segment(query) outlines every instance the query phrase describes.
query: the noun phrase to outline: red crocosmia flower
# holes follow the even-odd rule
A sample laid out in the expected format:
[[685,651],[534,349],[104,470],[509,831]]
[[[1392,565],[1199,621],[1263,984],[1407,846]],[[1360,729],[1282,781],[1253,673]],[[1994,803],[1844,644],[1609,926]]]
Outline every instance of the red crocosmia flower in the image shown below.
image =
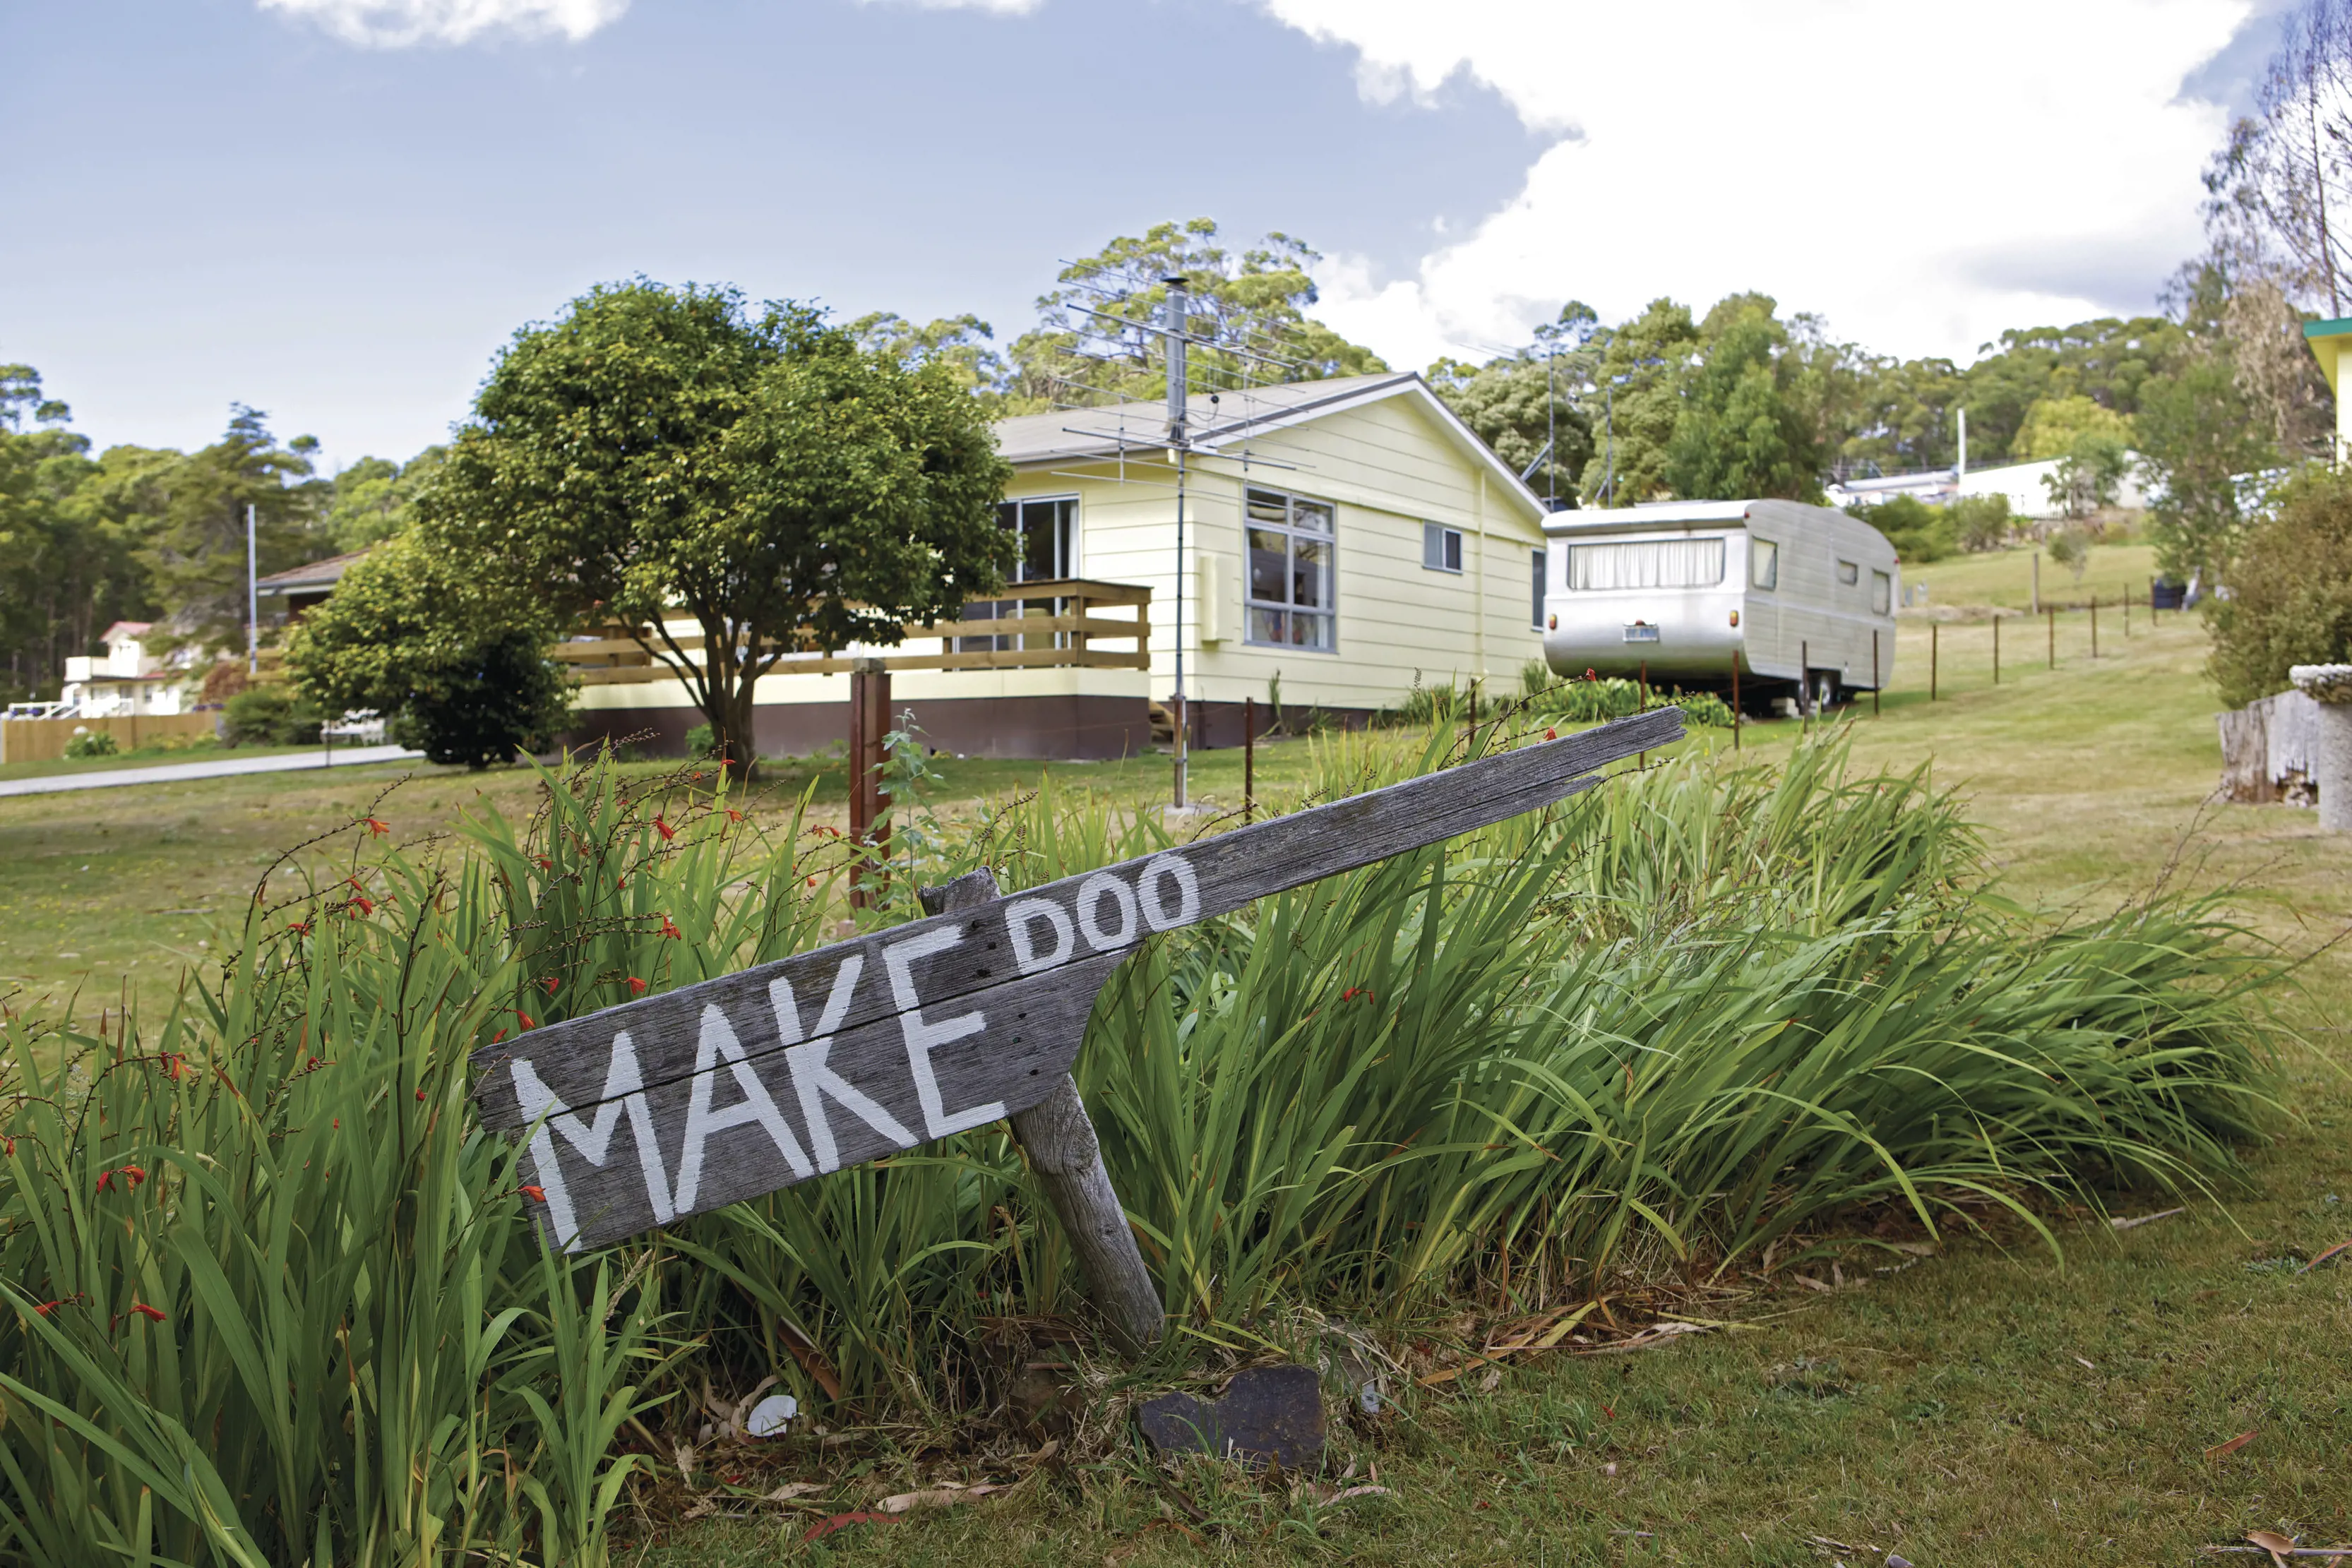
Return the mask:
[[669,917],[665,915],[660,934],[667,938],[677,939],[682,937],[682,933]]
[[502,1029],[494,1033],[492,1040],[490,1043],[494,1044],[501,1042],[506,1037],[507,1031]]
[[1545,733],[1545,739],[1549,741],[1558,739],[1558,735],[1556,727],[1548,727]]
[[558,991],[561,983],[559,977],[552,976],[543,977],[540,983],[547,995],[553,996]]
[[667,823],[665,816],[657,815],[655,824],[657,831],[666,842],[675,838],[676,829]]
[[388,824],[380,820],[371,816],[362,820],[373,836],[382,836],[389,831]]
[[307,921],[297,921],[289,924],[288,929],[291,934],[299,935],[308,935],[311,928],[310,923]]
[[691,781],[699,781],[704,778],[704,774],[700,769],[692,771],[689,777]]
[[96,1192],[102,1194],[108,1192],[112,1186],[114,1172],[110,1169],[102,1173],[96,1186]]
[[159,1323],[166,1321],[166,1315],[163,1311],[142,1302],[134,1302],[131,1311]]
[[616,878],[616,891],[625,890],[627,883],[626,875]]
[[627,977],[626,983],[633,996],[642,996],[648,988],[647,982],[640,977],[632,976]]
[[543,870],[551,869],[552,862],[548,856],[539,856],[534,858],[538,866]]
[[415,1099],[419,1102],[424,1102],[426,1098],[425,1089],[420,1086],[415,1092]]
[[520,1186],[519,1191],[534,1201],[544,1203],[546,1199],[546,1195],[543,1187],[537,1185],[526,1184]]
[[363,895],[355,895],[350,902],[350,906],[359,910],[362,915],[372,915],[375,906],[373,901]]
[[727,815],[730,822],[740,822],[744,820],[743,813],[732,808],[727,810]]
[[516,1016],[520,1021],[520,1029],[527,1030],[536,1027],[535,1022],[529,1015],[520,1009],[516,1009]]
[[37,1313],[45,1318],[48,1317],[58,1306],[64,1304],[64,1298],[37,1304],[36,1308]]
[[1588,682],[1597,682],[1597,675],[1593,668],[1588,667],[1584,676]]
[[125,1177],[128,1186],[134,1189],[147,1178],[147,1174],[142,1167],[136,1166],[126,1166],[119,1168],[119,1174]]

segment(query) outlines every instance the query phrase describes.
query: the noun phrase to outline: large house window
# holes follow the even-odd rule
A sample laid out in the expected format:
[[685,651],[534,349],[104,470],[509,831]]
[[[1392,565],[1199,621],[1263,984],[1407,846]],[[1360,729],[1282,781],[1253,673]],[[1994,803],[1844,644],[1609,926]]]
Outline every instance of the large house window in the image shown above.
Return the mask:
[[[998,506],[999,525],[1015,536],[1019,551],[1006,579],[1013,583],[1066,579],[1075,575],[1078,504],[1075,497],[1007,500]],[[1061,612],[1061,601],[1050,597],[1037,600],[1012,599],[973,602],[965,608],[965,620],[1017,620],[1024,614],[1048,617]],[[1018,649],[1025,644],[1019,635],[978,635],[955,639],[958,652]],[[1065,645],[1067,634],[1041,634],[1031,640],[1039,647]]]
[[1726,554],[1723,538],[1570,545],[1569,549],[1567,587],[1573,591],[1710,587],[1720,583],[1724,578]]
[[1544,628],[1547,582],[1548,551],[1540,549],[1531,551],[1532,624],[1538,631]]
[[1252,486],[1245,493],[1248,570],[1245,640],[1251,643],[1336,652],[1334,509],[1329,503]]

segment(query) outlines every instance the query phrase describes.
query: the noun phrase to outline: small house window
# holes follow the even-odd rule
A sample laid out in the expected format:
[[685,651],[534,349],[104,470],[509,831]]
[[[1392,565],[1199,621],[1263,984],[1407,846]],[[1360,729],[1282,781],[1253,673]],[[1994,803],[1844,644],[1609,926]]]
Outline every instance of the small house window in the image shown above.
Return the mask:
[[1872,609],[1874,613],[1883,615],[1889,613],[1892,602],[1892,579],[1889,573],[1874,570],[1872,574]]
[[1464,570],[1463,535],[1460,529],[1447,528],[1435,523],[1424,523],[1424,569],[1459,573]]
[[1245,493],[1245,524],[1248,560],[1245,641],[1250,643],[1336,653],[1334,509],[1329,503],[1251,486]]
[[1778,546],[1776,542],[1755,538],[1751,542],[1751,580],[1754,588],[1769,592],[1777,589]]
[[1856,563],[1839,559],[1836,564],[1837,579],[1841,585],[1849,586],[1857,585],[1859,579],[1859,569]]
[[1544,625],[1548,560],[1548,550],[1538,549],[1531,551],[1532,617],[1531,624],[1539,631]]

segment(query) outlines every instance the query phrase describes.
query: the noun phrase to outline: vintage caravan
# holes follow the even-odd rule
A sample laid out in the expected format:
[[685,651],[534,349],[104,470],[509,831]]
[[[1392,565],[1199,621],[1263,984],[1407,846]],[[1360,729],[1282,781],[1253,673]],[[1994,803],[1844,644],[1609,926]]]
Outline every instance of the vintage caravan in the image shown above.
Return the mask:
[[1835,702],[1840,692],[1883,687],[1893,674],[1899,573],[1895,549],[1874,528],[1834,509],[1780,500],[1673,502],[1553,514],[1548,520],[1544,648],[1547,664],[1559,676],[1646,674],[1653,683],[1728,693],[1736,660],[1744,706],[1797,695],[1803,681],[1816,706]]

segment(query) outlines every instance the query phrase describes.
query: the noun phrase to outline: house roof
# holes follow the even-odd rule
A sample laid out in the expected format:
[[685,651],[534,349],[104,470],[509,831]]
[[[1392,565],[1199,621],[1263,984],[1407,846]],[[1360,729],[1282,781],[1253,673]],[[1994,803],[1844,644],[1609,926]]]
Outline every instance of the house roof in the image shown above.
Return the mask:
[[133,638],[142,636],[152,629],[152,622],[122,621],[112,623],[98,639],[102,643],[111,643],[120,635]]
[[269,597],[331,589],[349,567],[364,557],[369,552],[362,550],[338,555],[257,578],[255,587],[257,596]]
[[[1192,395],[1186,399],[1186,418],[1193,451],[1213,454],[1289,426],[1395,397],[1406,397],[1426,410],[1463,454],[1489,471],[1507,495],[1534,518],[1549,515],[1542,500],[1412,371],[1300,382]],[[994,425],[1001,455],[1018,468],[1092,460],[1166,448],[1166,409],[1161,402],[1138,402],[1015,417]]]

